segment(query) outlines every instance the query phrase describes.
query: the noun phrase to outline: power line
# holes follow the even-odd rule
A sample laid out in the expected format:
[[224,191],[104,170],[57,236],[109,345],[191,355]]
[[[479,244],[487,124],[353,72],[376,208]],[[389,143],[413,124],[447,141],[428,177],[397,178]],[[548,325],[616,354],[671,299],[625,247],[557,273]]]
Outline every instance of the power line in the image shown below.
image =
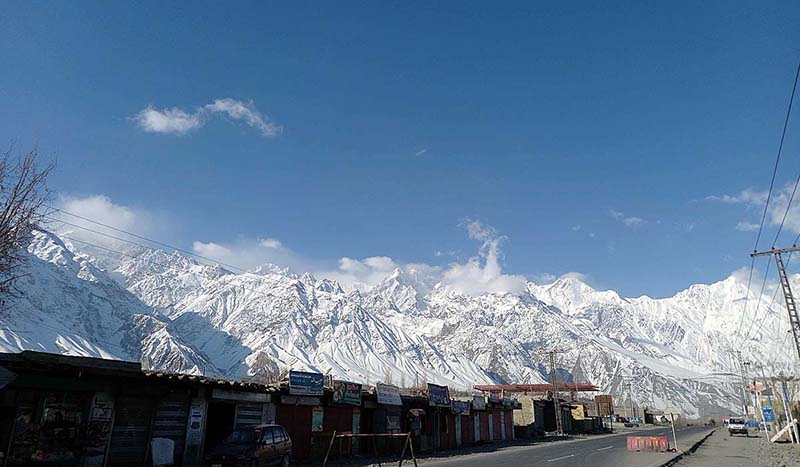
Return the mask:
[[[183,249],[171,245],[120,229],[115,228],[99,222],[81,216],[75,215],[76,217],[116,231],[142,239],[152,243],[172,249],[176,251],[236,270],[243,272],[248,272],[248,270],[234,265],[229,264]],[[159,250],[152,247],[120,237],[96,230],[88,227],[73,223],[60,219],[45,215],[43,217],[52,221],[57,222],[84,230],[116,240],[128,243],[154,252]],[[59,211],[67,214],[74,215],[65,211]]]
[[[768,209],[772,195],[778,167],[781,157],[789,122],[797,87],[798,81],[800,77],[800,63],[799,61],[794,79],[785,117],[779,145],[769,187],[768,193],[757,235],[754,247],[754,252],[758,252],[758,246],[763,230]],[[755,262],[755,257],[751,262],[746,295],[742,313],[739,324],[737,327],[736,338],[737,344],[741,338],[740,334],[746,313],[750,292],[750,288]],[[776,236],[775,241],[777,240],[786,218],[786,213]],[[787,206],[787,213],[791,203]],[[797,182],[794,188],[797,189]],[[797,181],[800,182],[800,176]]]
[[[757,320],[758,312],[758,306],[757,308],[750,328],[744,337],[742,343],[746,342],[749,337],[752,330],[752,324],[757,322],[758,324],[757,332],[761,332],[764,331],[765,320]],[[776,287],[771,300],[767,306],[766,312],[774,306],[776,298],[780,288]],[[794,252],[789,252],[784,266],[788,268]],[[800,239],[800,233],[795,238],[792,245],[795,247]],[[784,339],[784,345],[788,337]],[[790,330],[791,332],[791,323],[789,323]],[[737,337],[737,343],[739,342],[738,335]],[[778,331],[780,329],[779,325]],[[782,343],[781,347],[783,347]]]
[[799,62],[794,80],[785,118],[782,132],[771,179],[771,180],[765,205],[754,248],[754,252],[758,250],[758,245],[763,229],[767,213],[773,190],[778,167],[781,156],[792,108],[797,86],[798,80],[800,77],[800,64]]
[[751,264],[748,279],[745,298],[742,311],[735,335],[736,342],[738,343],[741,336],[741,332],[744,321],[746,314],[747,308],[749,301],[749,294],[750,296],[752,278],[754,270],[755,257],[751,257]]
[[[744,342],[748,339],[754,323],[758,321],[757,318],[765,288],[771,264],[771,261],[768,261],[766,266],[761,288],[755,308],[753,320],[750,321],[750,326],[744,336]],[[737,344],[739,341],[737,338]]]

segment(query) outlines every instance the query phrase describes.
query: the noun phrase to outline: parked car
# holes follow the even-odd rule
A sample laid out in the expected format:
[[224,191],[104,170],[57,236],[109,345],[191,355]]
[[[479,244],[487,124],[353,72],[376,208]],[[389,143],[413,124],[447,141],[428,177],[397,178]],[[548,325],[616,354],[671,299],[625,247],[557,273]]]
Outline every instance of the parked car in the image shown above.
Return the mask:
[[278,425],[269,424],[243,428],[235,430],[224,440],[206,455],[205,465],[209,467],[258,467],[274,465],[285,467],[290,465],[292,450],[292,441],[284,428]]
[[732,436],[735,434],[743,434],[749,437],[749,433],[746,421],[741,418],[730,418],[728,421],[728,427],[729,435]]

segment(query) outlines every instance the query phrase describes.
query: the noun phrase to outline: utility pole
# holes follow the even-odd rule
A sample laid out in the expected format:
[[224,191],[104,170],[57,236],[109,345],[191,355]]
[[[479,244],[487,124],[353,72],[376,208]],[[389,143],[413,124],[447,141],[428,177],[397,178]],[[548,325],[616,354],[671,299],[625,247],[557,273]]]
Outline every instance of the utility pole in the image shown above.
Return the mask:
[[557,434],[562,435],[563,433],[563,429],[562,416],[560,406],[558,383],[558,379],[556,371],[555,358],[555,352],[550,350],[549,354],[551,371],[551,380],[553,387],[553,396]]
[[767,427],[766,420],[764,416],[762,403],[761,398],[761,393],[758,389],[756,377],[754,377],[752,381],[753,381],[753,391],[754,407],[754,411],[757,412],[756,416],[756,420],[760,419],[764,429],[764,434],[768,443],[769,441],[769,431]]
[[629,392],[628,396],[630,409],[630,414],[629,419],[636,416],[635,415],[632,388],[632,384],[629,380],[628,385]]
[[800,320],[789,282],[788,277],[781,254],[800,251],[800,247],[793,245],[791,248],[773,249],[765,251],[752,253],[750,257],[773,255],[775,260],[789,318],[790,327],[792,331],[795,345],[796,352],[800,357]]
[[[765,374],[764,365],[760,365],[760,368],[765,391],[767,396],[768,406],[772,409],[774,414],[774,407],[772,399],[772,395],[773,389],[770,385],[767,379]],[[765,418],[764,423],[766,431],[771,431],[767,426],[767,422]],[[762,417],[763,415],[763,406],[762,408]]]
[[747,407],[748,405],[748,387],[747,378],[745,372],[745,366],[740,351],[734,351],[733,353],[736,357],[740,375],[740,380],[742,392],[742,398],[743,414],[746,418],[748,415]]
[[758,410],[756,406],[756,401],[750,391],[750,387],[749,368],[751,364],[749,361],[742,362],[743,366],[743,372],[745,383],[745,391],[749,399],[749,402],[753,404],[753,408],[754,414],[753,413],[754,420],[757,420],[757,417],[755,413]]
[[[780,374],[778,378],[781,382],[782,392],[781,390],[781,395],[784,407],[785,415],[788,423],[792,423],[793,417],[791,410],[791,402],[788,391],[787,382],[794,379]],[[794,439],[791,441],[795,442],[800,443],[800,437],[798,431],[797,425],[794,425],[792,430],[794,436],[789,437]]]

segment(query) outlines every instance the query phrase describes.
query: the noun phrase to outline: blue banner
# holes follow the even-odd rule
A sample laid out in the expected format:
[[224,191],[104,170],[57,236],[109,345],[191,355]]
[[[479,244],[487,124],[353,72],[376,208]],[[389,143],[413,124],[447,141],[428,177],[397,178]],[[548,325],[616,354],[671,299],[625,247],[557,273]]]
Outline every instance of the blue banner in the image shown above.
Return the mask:
[[768,423],[772,423],[776,421],[775,415],[772,407],[762,407],[762,412],[764,421]]
[[323,375],[320,373],[315,373],[291,370],[289,373],[289,392],[293,395],[323,395]]

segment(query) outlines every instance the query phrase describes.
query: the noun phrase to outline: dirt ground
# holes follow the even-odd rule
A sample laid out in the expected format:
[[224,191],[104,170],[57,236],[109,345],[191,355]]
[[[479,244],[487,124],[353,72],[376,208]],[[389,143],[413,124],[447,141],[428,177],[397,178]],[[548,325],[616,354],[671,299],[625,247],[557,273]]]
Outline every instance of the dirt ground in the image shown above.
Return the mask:
[[786,443],[768,443],[762,433],[752,432],[750,437],[738,436],[730,437],[726,430],[718,430],[709,438],[693,453],[685,457],[674,465],[682,467],[733,467],[737,466],[760,467],[800,467],[800,446]]

